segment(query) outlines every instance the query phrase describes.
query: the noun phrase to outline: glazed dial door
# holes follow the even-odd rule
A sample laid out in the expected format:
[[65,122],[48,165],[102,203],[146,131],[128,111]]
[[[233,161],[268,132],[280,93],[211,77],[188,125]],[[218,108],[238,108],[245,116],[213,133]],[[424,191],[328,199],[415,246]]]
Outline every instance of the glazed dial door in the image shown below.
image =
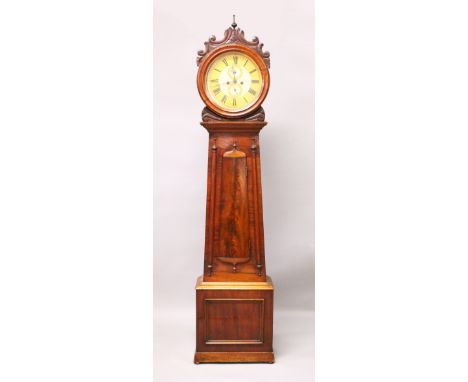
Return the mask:
[[263,86],[263,82],[261,72],[257,64],[247,55],[241,52],[231,51],[219,56],[212,62],[207,71],[207,75],[205,81],[205,91],[211,101],[222,110],[232,112],[236,112],[244,110],[248,108],[258,100]]

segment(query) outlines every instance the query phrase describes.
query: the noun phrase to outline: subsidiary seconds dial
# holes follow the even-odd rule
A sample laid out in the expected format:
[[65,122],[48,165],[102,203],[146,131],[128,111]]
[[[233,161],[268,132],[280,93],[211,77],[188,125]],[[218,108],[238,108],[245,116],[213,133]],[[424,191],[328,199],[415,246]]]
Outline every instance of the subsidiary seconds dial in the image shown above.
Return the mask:
[[250,108],[260,97],[263,86],[263,80],[260,68],[252,58],[240,51],[230,51],[220,55],[209,65],[205,79],[205,92],[212,103],[222,110],[233,112],[241,111]]

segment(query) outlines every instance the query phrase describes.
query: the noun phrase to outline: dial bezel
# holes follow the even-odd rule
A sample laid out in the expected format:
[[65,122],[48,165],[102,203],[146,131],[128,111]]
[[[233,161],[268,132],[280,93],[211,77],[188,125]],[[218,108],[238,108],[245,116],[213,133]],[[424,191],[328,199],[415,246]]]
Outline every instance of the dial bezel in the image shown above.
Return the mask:
[[[200,95],[203,101],[209,109],[218,114],[227,118],[237,118],[245,116],[258,109],[265,99],[269,89],[270,81],[268,68],[262,57],[256,52],[247,46],[239,44],[230,44],[215,49],[205,56],[199,68],[197,78],[197,87]],[[263,84],[259,96],[256,101],[247,108],[237,111],[232,111],[226,110],[220,107],[211,100],[208,95],[208,91],[206,88],[206,78],[208,74],[208,70],[212,62],[219,56],[229,52],[239,52],[246,55],[256,63],[260,70]]]

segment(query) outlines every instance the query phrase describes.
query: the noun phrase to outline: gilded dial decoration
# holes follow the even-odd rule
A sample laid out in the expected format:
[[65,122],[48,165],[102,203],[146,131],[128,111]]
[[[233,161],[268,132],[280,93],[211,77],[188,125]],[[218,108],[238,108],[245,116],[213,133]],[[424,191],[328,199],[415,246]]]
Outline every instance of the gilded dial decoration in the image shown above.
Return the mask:
[[240,51],[229,51],[220,55],[209,65],[205,79],[205,91],[211,102],[221,109],[230,112],[238,112],[249,108],[257,101],[261,94],[263,86],[263,80],[260,68],[252,58]]

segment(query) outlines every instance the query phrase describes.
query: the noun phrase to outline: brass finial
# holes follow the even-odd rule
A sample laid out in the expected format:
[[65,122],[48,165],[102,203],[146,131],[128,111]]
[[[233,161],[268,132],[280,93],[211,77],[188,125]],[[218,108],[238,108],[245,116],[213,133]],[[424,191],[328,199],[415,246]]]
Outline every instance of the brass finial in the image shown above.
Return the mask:
[[235,15],[233,15],[233,23],[231,25],[233,29],[234,27],[234,30],[237,26],[235,19]]

